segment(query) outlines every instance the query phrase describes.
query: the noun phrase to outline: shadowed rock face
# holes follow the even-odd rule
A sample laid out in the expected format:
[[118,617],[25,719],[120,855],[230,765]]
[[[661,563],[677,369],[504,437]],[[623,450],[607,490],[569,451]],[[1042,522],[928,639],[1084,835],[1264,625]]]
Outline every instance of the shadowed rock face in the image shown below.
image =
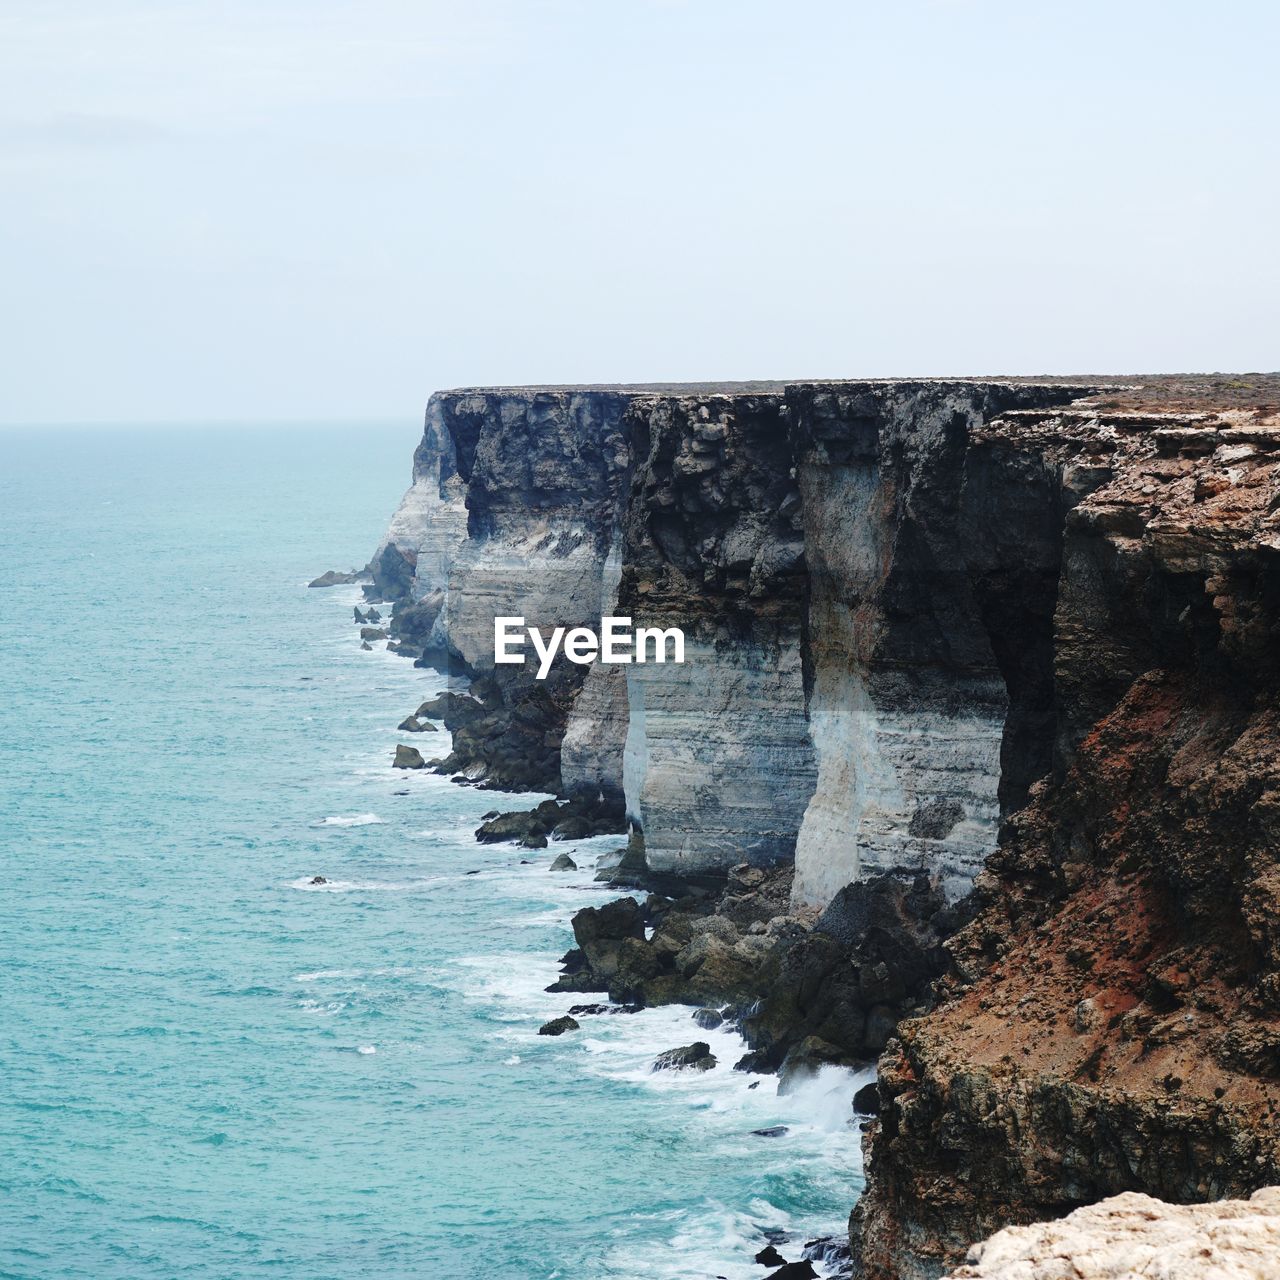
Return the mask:
[[854,1218],[869,1276],[935,1277],[962,1259],[968,1245],[1006,1224],[1051,1218],[1115,1192],[1138,1189],[1178,1203],[1247,1193],[1280,1179],[1280,842],[1276,798],[1280,793],[1280,526],[1280,425],[1251,414],[1068,414],[1011,414],[974,434],[968,468],[990,498],[1029,475],[1056,475],[1063,518],[1061,572],[1052,624],[1056,733],[1051,772],[1009,822],[975,894],[976,919],[949,944],[954,964],[939,1008],[903,1025],[881,1062],[882,1117],[869,1143],[869,1191]]
[[637,403],[632,412],[635,467],[625,528],[619,610],[648,625],[683,628],[686,636],[685,665],[634,664],[626,669],[628,719],[624,771],[628,811],[653,872],[700,874],[746,861],[762,867],[789,860],[815,775],[805,707],[802,646],[807,581],[799,500],[781,397],[772,395],[660,398]]
[[997,412],[1020,406],[1060,403],[1085,393],[1085,387],[939,381],[795,386],[788,389],[808,569],[807,668],[810,682],[809,721],[818,764],[817,786],[799,831],[796,905],[826,904],[844,884],[884,873],[936,875],[953,901],[966,893],[995,840],[1000,815],[1002,750],[1007,737],[1015,739],[1004,755],[1026,764],[1004,798],[1015,801],[1049,763],[1036,733],[1048,739],[1049,725],[1009,716],[1011,686],[1017,711],[1029,700],[1016,684],[1031,638],[1008,611],[993,606],[989,575],[998,571],[1025,585],[1029,569],[1056,578],[1059,544],[1040,545],[1036,537],[1045,521],[1028,501],[995,510],[982,493],[961,501],[971,434]]

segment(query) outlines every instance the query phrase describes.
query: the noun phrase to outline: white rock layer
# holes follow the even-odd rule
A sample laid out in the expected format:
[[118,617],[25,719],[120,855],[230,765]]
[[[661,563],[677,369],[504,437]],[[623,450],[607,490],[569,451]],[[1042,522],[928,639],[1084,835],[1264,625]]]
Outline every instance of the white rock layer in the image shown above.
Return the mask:
[[813,757],[805,720],[800,648],[798,642],[767,651],[760,647],[719,647],[688,637],[685,665],[647,664],[626,667],[629,722],[625,748],[624,783],[629,817],[643,830],[646,860],[658,872],[700,872],[744,862],[767,865],[790,856],[813,782]]
[[1171,1205],[1142,1194],[1128,1192],[1077,1210],[1059,1221],[1006,1228],[972,1249],[966,1265],[953,1272],[948,1280],[1280,1280],[1280,1187],[1258,1190],[1248,1201],[1232,1200],[1193,1205]]

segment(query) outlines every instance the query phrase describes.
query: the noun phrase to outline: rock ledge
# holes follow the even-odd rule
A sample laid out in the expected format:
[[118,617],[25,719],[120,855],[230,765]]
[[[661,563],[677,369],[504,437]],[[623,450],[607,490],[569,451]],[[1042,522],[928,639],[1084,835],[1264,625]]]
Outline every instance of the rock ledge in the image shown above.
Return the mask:
[[1249,1200],[1229,1200],[1197,1205],[1171,1205],[1139,1193],[1125,1193],[1077,1210],[1061,1220],[1029,1226],[1008,1227],[970,1250],[968,1263],[952,1273],[948,1280],[1136,1280],[1140,1277],[1165,1280],[1275,1280],[1280,1276],[1280,1186],[1257,1191]]

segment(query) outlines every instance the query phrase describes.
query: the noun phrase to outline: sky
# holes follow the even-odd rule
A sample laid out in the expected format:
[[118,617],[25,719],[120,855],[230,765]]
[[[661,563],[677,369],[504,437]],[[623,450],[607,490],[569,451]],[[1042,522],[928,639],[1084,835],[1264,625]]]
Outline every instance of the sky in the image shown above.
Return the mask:
[[1280,5],[1262,0],[525,0],[3,0],[0,24],[0,422],[280,420],[417,417],[432,389],[477,384],[1018,373],[1248,371],[1280,368]]

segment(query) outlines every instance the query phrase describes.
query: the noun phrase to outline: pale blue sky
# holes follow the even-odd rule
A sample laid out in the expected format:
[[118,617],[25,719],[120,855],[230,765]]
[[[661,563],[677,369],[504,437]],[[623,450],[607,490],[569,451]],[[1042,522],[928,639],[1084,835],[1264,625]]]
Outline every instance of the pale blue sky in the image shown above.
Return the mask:
[[1280,7],[1268,1],[790,0],[359,0],[6,0],[0,14],[0,421],[416,417],[432,388],[473,383],[1086,371],[1254,370],[1280,368],[1280,75]]

